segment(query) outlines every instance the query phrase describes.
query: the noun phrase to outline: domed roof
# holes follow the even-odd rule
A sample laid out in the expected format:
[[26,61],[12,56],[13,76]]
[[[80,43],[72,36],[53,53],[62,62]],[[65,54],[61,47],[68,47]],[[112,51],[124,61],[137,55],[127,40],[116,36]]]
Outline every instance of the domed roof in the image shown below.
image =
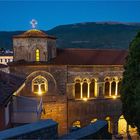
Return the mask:
[[20,35],[27,36],[28,37],[33,36],[46,37],[47,35],[47,34],[39,30],[35,29],[30,29],[32,30],[29,30],[25,32],[22,34]]
[[14,38],[48,38],[57,39],[53,36],[48,36],[46,33],[36,29],[32,29],[30,30],[29,30],[19,35],[14,36]]

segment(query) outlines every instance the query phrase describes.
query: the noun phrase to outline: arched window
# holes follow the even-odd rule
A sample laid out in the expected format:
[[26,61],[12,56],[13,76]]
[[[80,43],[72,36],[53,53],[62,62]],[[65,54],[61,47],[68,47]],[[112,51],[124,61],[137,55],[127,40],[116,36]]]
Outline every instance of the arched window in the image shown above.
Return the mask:
[[39,49],[36,49],[36,53],[35,51],[36,55],[36,61],[40,61],[40,53]]
[[72,126],[73,127],[79,127],[80,129],[81,125],[80,121],[75,121]]
[[76,80],[75,87],[75,97],[76,99],[80,99],[81,95],[81,89],[80,80]]
[[90,98],[95,97],[95,80],[93,79],[90,84]]
[[127,129],[131,135],[131,133],[134,134],[135,133],[136,135],[137,131],[137,127],[132,128],[131,126],[127,124],[127,122],[124,117],[125,116],[121,115],[118,121],[118,134],[126,134],[127,133]]
[[88,96],[88,85],[87,80],[84,80],[82,87],[83,91],[83,98],[87,98]]
[[118,84],[118,95],[120,95],[120,92],[122,81],[119,81]]
[[116,85],[115,79],[113,79],[113,82],[111,84],[111,96],[114,96],[115,95]]
[[106,80],[105,78],[105,96],[109,96],[109,87],[110,85],[108,77]]
[[37,76],[37,77],[33,79],[32,84],[32,91],[36,94],[43,94],[47,92],[48,90],[48,84],[47,80],[43,77],[41,76]]

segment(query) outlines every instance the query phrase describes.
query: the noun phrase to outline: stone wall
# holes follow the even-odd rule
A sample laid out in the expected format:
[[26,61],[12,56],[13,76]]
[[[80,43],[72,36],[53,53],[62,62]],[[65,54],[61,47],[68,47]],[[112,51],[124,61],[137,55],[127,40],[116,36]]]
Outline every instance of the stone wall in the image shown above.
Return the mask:
[[[90,124],[91,120],[95,118],[105,120],[109,116],[111,123],[111,131],[117,133],[117,122],[121,114],[122,114],[121,109],[121,102],[119,98],[115,99],[111,98],[104,98],[104,81],[105,77],[122,77],[123,67],[121,66],[82,66],[50,65],[22,65],[15,65],[10,67],[10,71],[15,74],[26,78],[25,85],[23,89],[19,94],[23,96],[33,97],[39,99],[39,97],[32,92],[32,81],[36,76],[40,75],[44,77],[48,80],[49,91],[43,96],[43,105],[44,109],[42,115],[42,119],[51,118],[59,123],[58,130],[60,135],[64,134],[64,133],[68,132],[72,125],[77,120],[81,122],[81,126],[84,126]],[[82,99],[79,100],[75,99],[74,90],[75,92],[74,86],[76,78],[84,79],[85,78],[91,79],[93,78],[97,79],[97,94],[96,98],[88,99],[86,102]]]
[[[67,66],[63,65],[58,66],[48,65],[28,65],[25,64],[21,65],[15,65],[10,67],[10,73],[26,78],[25,85],[26,83],[25,89],[23,89],[23,95],[25,94],[25,90],[27,94],[33,94],[32,92],[32,88],[31,83],[35,76],[41,75],[45,77],[49,82],[50,86],[52,86],[53,87],[49,89],[52,90],[54,90],[54,86],[56,86],[57,90],[57,94],[64,95],[66,92],[67,75]],[[52,95],[54,93],[50,91]]]
[[40,53],[40,61],[47,61],[56,56],[56,41],[54,40],[49,39],[45,38],[14,38],[13,41],[14,57],[14,61],[22,60],[31,61],[36,61],[36,49],[39,49]]
[[44,99],[43,102],[43,110],[41,118],[44,119],[50,119],[50,118],[57,122],[58,122],[59,126],[58,124],[58,133],[59,135],[63,135],[67,133],[67,105],[65,96],[58,96],[51,99],[49,98]]
[[78,101],[73,100],[69,100],[68,105],[68,122],[69,130],[72,127],[74,122],[79,121],[80,121],[81,127],[83,127],[91,123],[92,120],[96,118],[98,120],[106,120],[107,116],[108,117],[110,118],[112,133],[113,131],[113,122],[114,124],[118,120],[122,113],[121,111],[121,107],[122,107],[120,99],[112,100],[114,99],[94,99],[86,101],[80,100],[76,100]]
[[[72,127],[72,124],[76,121],[80,121],[81,123],[81,127],[82,127],[91,123],[92,119],[96,119],[95,118],[99,119],[104,120],[108,117],[110,118],[111,125],[111,129],[112,133],[117,133],[117,124],[118,120],[122,113],[121,108],[123,107],[119,98],[113,99],[113,97],[106,98],[104,95],[105,89],[105,78],[107,77],[111,77],[111,78],[115,77],[122,78],[123,68],[122,66],[69,66],[68,69],[68,80],[67,85],[68,105],[68,128]],[[92,79],[96,79],[97,88],[96,91],[96,97],[90,99],[90,98],[85,101],[82,99],[75,99],[75,79],[81,79],[81,81],[85,79],[92,80]]]
[[61,137],[60,139],[64,140],[69,139],[74,139],[78,140],[83,139],[111,139],[112,135],[108,132],[108,126],[106,121],[97,121],[91,125],[88,125],[80,129],[70,133],[66,135]]

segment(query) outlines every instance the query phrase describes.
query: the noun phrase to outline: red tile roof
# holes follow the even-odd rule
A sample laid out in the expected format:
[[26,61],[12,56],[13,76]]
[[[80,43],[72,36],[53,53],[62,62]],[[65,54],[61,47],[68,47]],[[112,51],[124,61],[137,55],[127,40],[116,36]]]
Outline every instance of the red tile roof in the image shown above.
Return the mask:
[[18,77],[14,75],[0,71],[0,80],[1,78],[0,83],[0,105],[4,105],[7,104],[7,103],[11,98],[14,92],[22,85],[25,80],[24,78]]
[[50,63],[55,64],[73,65],[123,65],[125,61],[126,55],[127,57],[128,52],[127,50],[111,49],[58,49],[57,52],[57,57],[50,62]]
[[128,51],[127,50],[111,49],[72,49],[68,48],[70,49],[57,49],[57,54],[56,58],[49,60],[51,61],[45,62],[46,61],[40,62],[34,62],[20,61],[10,62],[9,65],[44,65],[52,64],[53,65],[123,65],[125,63],[125,59],[128,53]]
[[32,29],[30,30],[29,30],[19,35],[14,36],[14,38],[47,38],[56,39],[56,37],[48,35],[46,33],[36,29]]

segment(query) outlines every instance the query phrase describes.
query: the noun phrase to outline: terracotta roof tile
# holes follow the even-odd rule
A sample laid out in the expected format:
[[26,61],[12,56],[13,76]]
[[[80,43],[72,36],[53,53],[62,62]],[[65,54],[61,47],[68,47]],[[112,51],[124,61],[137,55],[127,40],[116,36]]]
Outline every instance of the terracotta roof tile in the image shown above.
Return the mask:
[[127,57],[128,52],[127,50],[109,49],[58,49],[57,52],[57,57],[50,62],[51,63],[56,64],[73,65],[123,65],[125,61],[126,55]]
[[13,66],[11,65],[46,65],[50,64],[55,65],[123,65],[125,63],[125,59],[128,53],[128,51],[127,50],[109,49],[57,49],[57,56],[53,59],[47,62],[33,62],[21,61],[11,62],[7,65]]
[[19,87],[20,86],[21,86],[25,79],[9,74],[4,72],[0,71],[0,80],[1,78],[0,83],[0,105],[5,105],[9,99],[10,99],[12,95]]
[[30,30],[29,30],[19,35],[14,36],[14,38],[47,38],[56,39],[56,37],[48,35],[44,32],[36,29],[32,29]]

